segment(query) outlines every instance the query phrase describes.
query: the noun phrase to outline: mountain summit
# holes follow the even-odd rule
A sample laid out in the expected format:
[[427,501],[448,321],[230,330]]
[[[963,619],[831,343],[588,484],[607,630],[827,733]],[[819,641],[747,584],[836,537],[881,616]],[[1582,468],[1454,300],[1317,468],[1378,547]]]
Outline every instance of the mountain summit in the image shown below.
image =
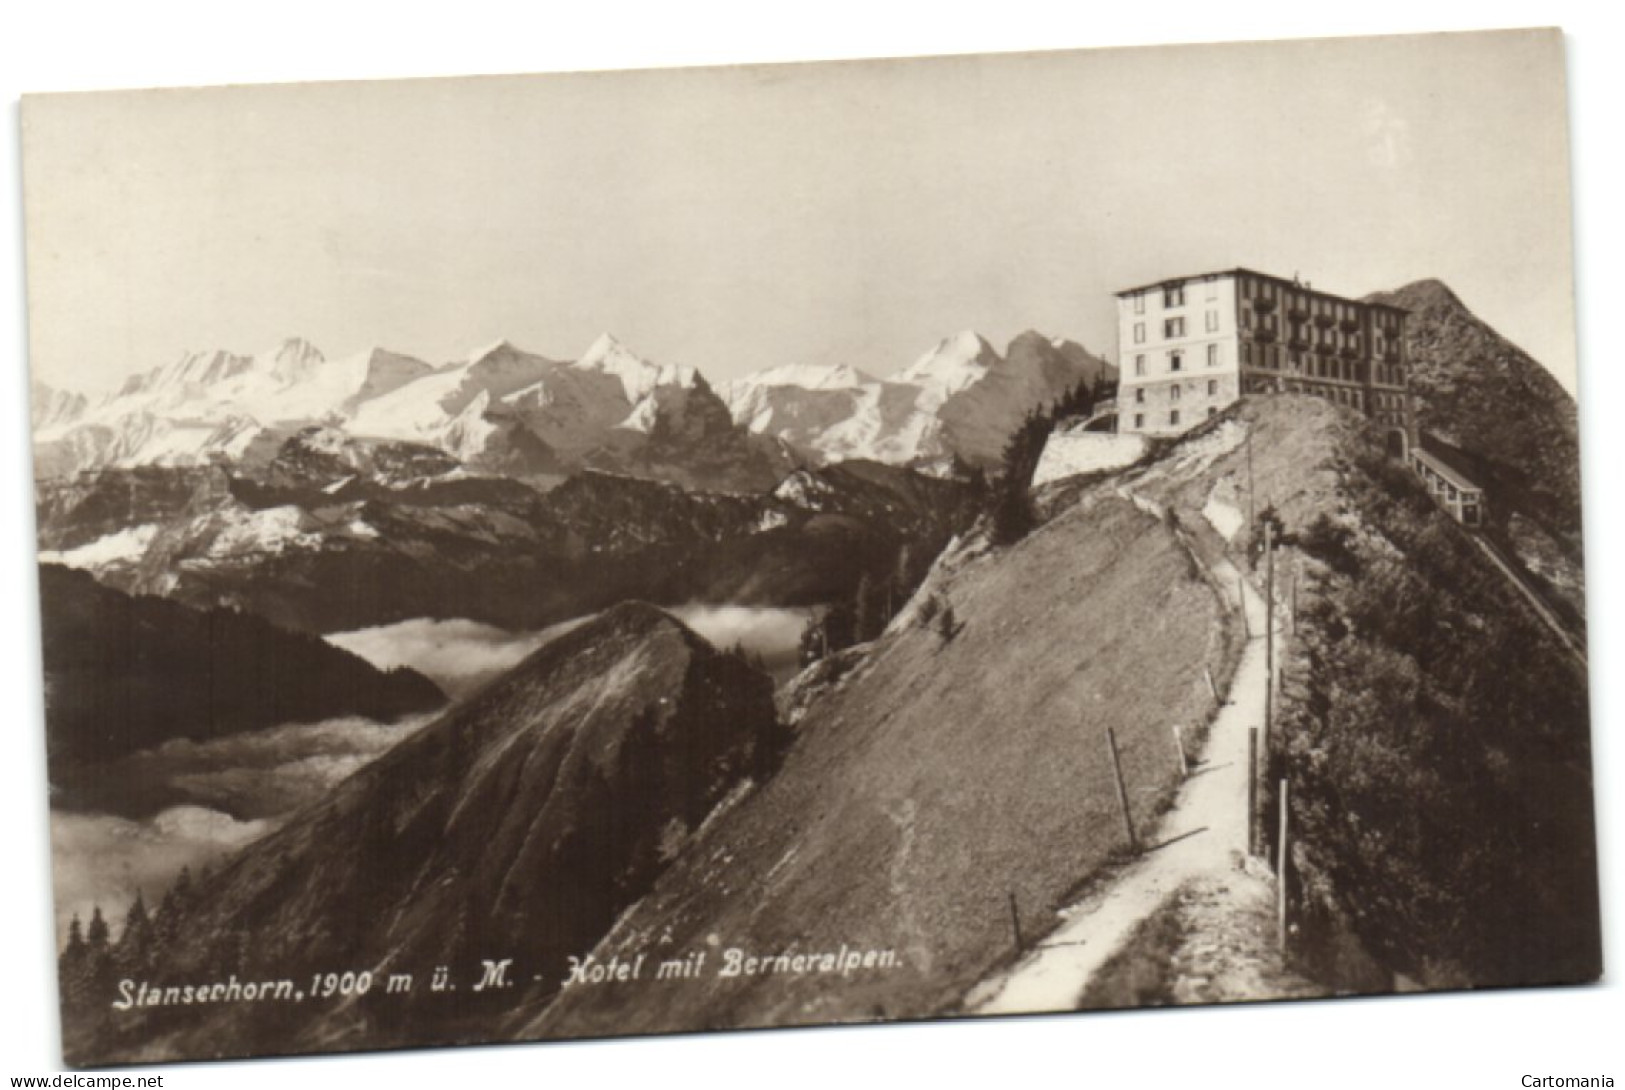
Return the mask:
[[956,456],[975,465],[996,466],[1007,440],[1030,411],[1053,404],[1079,384],[1115,380],[1115,369],[1073,342],[1029,332],[1014,339],[1003,358],[985,338],[970,330],[948,336],[896,374],[879,381],[853,368],[775,367],[729,383],[721,391],[736,422],[759,434],[778,438],[809,460],[828,461],[862,458],[905,465]]
[[1527,568],[1566,604],[1571,619],[1577,621],[1584,612],[1584,588],[1577,404],[1546,368],[1475,315],[1450,287],[1434,278],[1367,298],[1409,310],[1406,331],[1413,410],[1425,444],[1457,462],[1489,490],[1492,529]]

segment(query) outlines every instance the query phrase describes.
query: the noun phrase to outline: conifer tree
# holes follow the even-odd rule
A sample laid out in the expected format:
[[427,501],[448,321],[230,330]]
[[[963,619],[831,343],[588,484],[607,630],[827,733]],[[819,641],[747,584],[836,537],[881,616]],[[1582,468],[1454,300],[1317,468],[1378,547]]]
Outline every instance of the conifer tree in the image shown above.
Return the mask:
[[89,953],[79,917],[75,913],[70,923],[67,942],[59,957],[58,970],[62,1000],[65,1006],[76,1007],[82,1000],[87,985]]
[[161,949],[167,947],[177,937],[180,916],[191,900],[193,885],[189,868],[184,867],[173,884],[166,890],[152,919],[152,936],[154,948]]
[[142,893],[138,890],[136,897],[126,915],[125,923],[115,953],[115,962],[121,970],[128,972],[145,967],[152,953],[153,943],[153,927],[145,905]]
[[73,957],[82,958],[86,952],[86,946],[79,917],[76,913],[71,919],[67,942],[63,952],[63,957]]
[[97,905],[93,907],[93,915],[86,933],[86,942],[88,951],[92,956],[103,953],[108,949],[109,941],[109,929],[103,917],[100,907]]
[[873,606],[873,585],[869,574],[866,570],[861,575],[854,595],[852,633],[854,642],[864,642],[874,637],[876,628]]

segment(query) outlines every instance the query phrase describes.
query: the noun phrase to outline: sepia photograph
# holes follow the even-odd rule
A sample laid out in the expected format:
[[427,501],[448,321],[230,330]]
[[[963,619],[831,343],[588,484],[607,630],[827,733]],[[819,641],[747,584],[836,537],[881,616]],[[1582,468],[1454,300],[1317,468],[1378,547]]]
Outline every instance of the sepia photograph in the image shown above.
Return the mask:
[[[819,1054],[815,1038],[733,1031],[928,1023],[934,1040],[1012,1015],[1054,1015],[1094,1053],[1122,1035],[1174,1041],[1225,1009],[1290,1011],[1321,1028],[1451,1008],[1441,1038],[1481,1019],[1542,1020],[1568,1003],[1593,1027],[1612,940],[1601,663],[1599,507],[1591,375],[1578,341],[1575,41],[1556,26],[1159,44],[1025,46],[823,59],[763,55],[535,71],[20,88],[17,403],[30,414],[15,460],[19,601],[19,778],[34,782],[39,866],[14,882],[41,964],[21,1001],[52,1012],[47,1064],[89,1069],[701,1034],[709,1058]],[[1613,1085],[1596,1051],[1532,1051],[1507,1085]],[[1243,1052],[1271,1046],[1234,1021]],[[550,1049],[501,1052],[547,1068]]]

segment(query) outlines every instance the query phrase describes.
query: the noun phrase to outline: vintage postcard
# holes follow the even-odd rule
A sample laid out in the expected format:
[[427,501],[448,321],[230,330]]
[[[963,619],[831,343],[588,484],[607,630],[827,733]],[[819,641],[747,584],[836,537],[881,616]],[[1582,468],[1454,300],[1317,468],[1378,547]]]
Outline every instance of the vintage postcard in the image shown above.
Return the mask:
[[1589,726],[1563,37],[1556,30],[675,70],[43,95],[22,104],[34,468],[63,1059],[80,1066],[1596,981],[1602,962]]

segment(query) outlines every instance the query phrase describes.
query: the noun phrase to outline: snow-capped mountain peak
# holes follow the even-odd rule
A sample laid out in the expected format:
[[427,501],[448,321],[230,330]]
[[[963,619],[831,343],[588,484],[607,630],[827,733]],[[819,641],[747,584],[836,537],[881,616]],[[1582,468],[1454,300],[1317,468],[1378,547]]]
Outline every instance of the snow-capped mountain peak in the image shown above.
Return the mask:
[[612,358],[624,357],[639,358],[622,344],[612,333],[605,331],[599,335],[577,361],[577,367],[588,368],[599,367]]
[[789,363],[762,370],[735,381],[738,386],[763,386],[772,387],[795,386],[811,390],[853,389],[876,381],[872,376],[847,364],[829,365],[818,365]]
[[606,332],[600,335],[573,366],[580,370],[600,373],[620,379],[627,403],[636,406],[658,386],[666,385],[693,386],[696,373],[693,368],[679,365],[657,365],[639,356],[627,348],[611,334]]
[[325,356],[313,345],[300,337],[290,337],[269,353],[269,370],[274,377],[284,383],[293,383],[303,379],[325,362]]
[[945,399],[978,382],[1001,360],[992,345],[977,333],[968,330],[947,337],[893,379],[932,389]]
[[167,369],[159,368],[138,379],[133,388],[129,382],[126,387],[127,392],[153,392],[181,387],[208,387],[235,377],[253,368],[255,360],[252,356],[237,355],[221,350],[186,352],[178,361]]
[[31,421],[35,433],[50,432],[54,434],[72,427],[89,407],[88,399],[81,393],[57,389],[35,380],[31,385]]

